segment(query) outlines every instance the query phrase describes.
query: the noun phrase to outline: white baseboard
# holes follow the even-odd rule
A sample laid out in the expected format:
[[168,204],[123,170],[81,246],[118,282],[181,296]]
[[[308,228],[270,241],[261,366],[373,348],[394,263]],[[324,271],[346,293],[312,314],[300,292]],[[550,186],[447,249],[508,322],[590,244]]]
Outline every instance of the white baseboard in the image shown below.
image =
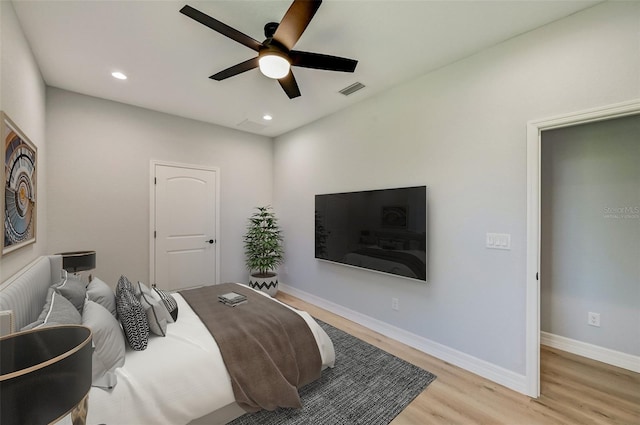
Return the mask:
[[541,344],[545,345],[588,358],[622,368],[635,372],[640,373],[640,357],[605,348],[576,340],[545,332],[541,332],[540,337]]
[[525,376],[514,372],[480,359],[417,335],[379,320],[344,307],[317,296],[279,282],[280,290],[357,323],[381,334],[405,344],[434,357],[454,365],[523,394],[527,394],[527,381]]

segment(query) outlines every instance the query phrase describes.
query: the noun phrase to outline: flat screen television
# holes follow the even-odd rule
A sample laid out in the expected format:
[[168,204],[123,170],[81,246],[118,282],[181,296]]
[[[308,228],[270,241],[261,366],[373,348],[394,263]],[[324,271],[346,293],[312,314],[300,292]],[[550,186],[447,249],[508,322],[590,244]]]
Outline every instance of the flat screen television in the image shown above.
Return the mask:
[[410,187],[315,195],[315,258],[418,280],[426,282],[426,245],[427,213],[426,186]]

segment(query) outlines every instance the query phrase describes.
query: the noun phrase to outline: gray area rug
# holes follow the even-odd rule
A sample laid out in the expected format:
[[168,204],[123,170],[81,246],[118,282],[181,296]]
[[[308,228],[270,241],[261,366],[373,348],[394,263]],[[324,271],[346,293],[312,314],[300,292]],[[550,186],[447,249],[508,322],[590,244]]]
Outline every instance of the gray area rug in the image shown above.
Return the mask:
[[245,414],[229,424],[235,425],[323,425],[353,424],[380,425],[387,425],[418,395],[437,377],[433,374],[394,356],[321,321],[317,320],[333,341],[336,352],[336,363],[335,368],[324,370],[320,379],[300,389],[303,409],[282,409]]

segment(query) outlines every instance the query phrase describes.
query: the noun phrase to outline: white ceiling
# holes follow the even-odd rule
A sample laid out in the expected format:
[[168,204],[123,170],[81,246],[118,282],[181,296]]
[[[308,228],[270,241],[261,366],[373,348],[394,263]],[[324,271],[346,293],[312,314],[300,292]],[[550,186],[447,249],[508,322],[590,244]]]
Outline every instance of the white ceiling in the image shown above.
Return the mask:
[[[188,4],[260,41],[264,39],[264,23],[281,20],[291,1],[260,0],[252,1],[68,1],[14,1],[13,5],[47,85],[272,137],[279,135],[330,114],[391,87],[453,62],[510,38],[599,3],[595,1],[540,0],[536,1],[411,1],[325,0],[294,49],[357,59],[359,63],[354,74],[293,67],[302,95],[291,101],[276,82],[253,70],[220,82],[209,79],[210,75],[255,56],[255,52],[178,13],[181,7]],[[367,87],[346,98],[337,91],[355,82],[361,82]],[[130,77],[125,81],[116,80],[109,75],[117,69]],[[274,116],[272,122],[262,121],[265,112]]]

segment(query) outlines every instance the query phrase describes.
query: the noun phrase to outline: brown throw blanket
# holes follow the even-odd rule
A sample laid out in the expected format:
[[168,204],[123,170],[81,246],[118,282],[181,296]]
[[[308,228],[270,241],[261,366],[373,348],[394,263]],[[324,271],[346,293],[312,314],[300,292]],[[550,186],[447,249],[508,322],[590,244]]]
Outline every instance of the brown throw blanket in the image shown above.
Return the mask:
[[[314,337],[305,320],[296,313],[246,287],[233,283],[224,284],[180,291],[181,296],[185,299],[207,327],[217,343],[230,376],[236,402],[245,410],[251,412],[263,409],[274,410],[278,407],[302,408],[297,389],[319,378],[321,373],[321,357]],[[228,306],[218,301],[218,296],[230,292],[236,292],[247,296],[248,302],[233,307]]]

